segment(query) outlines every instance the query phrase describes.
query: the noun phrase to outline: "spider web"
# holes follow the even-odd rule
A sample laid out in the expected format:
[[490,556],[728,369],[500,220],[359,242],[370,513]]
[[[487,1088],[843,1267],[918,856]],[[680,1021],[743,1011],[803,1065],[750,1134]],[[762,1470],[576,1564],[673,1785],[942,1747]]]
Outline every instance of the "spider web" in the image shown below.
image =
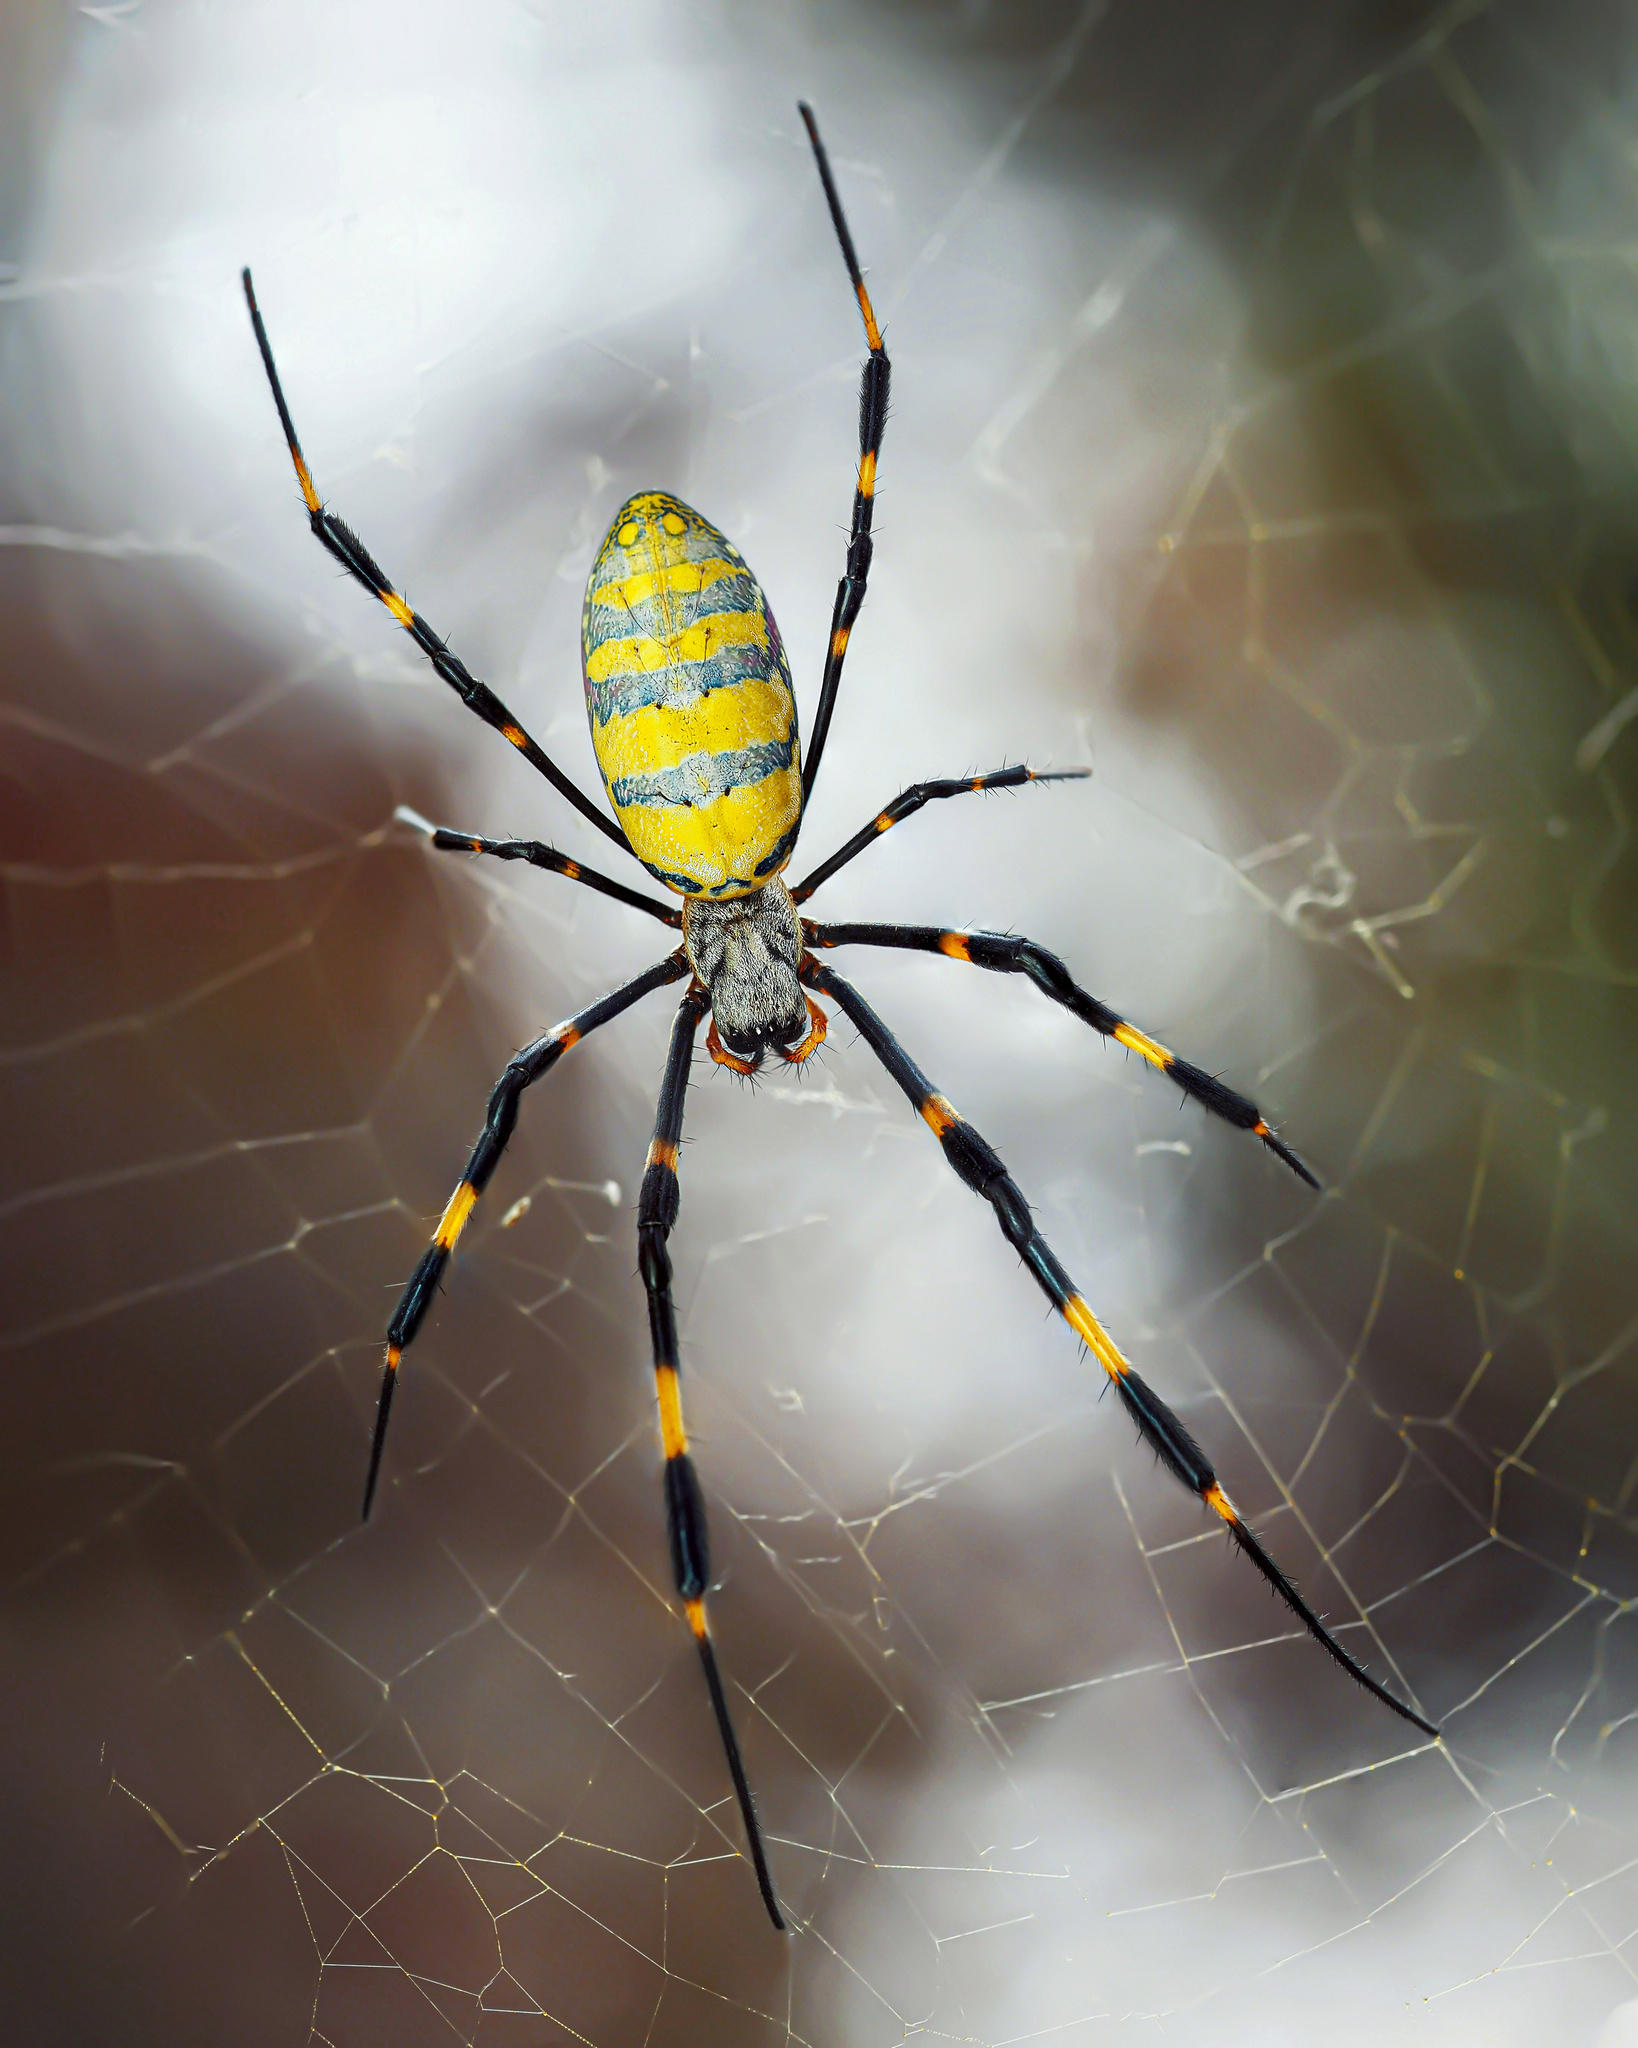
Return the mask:
[[[1633,1099],[1634,111],[1630,20],[1614,7],[1162,7],[622,9],[620,34],[569,9],[131,5],[11,23],[3,336],[9,682],[5,735],[8,1950],[31,2038],[435,2043],[1438,2042],[1630,2041],[1636,1945]],[[511,1049],[655,956],[646,921],[550,878],[433,855],[392,810],[608,852],[456,705],[305,535],[235,284],[249,258],[319,486],[460,652],[589,784],[574,648],[584,570],[613,506],[640,484],[675,487],[731,533],[770,590],[810,708],[848,501],[859,336],[791,102],[817,105],[896,356],[877,570],[802,854],[815,860],[918,775],[1094,760],[1093,782],[931,810],[845,872],[817,910],[1027,930],[1134,1020],[1253,1093],[1327,1179],[1321,1201],[1024,988],[930,960],[840,957],[939,1083],[1003,1152],[1083,1291],[1213,1454],[1227,1486],[1352,1648],[1446,1727],[1432,1749],[1340,1677],[1146,1456],[937,1150],[845,1028],[806,1075],[744,1091],[701,1063],[690,1094],[676,1250],[689,1402],[718,1553],[717,1632],[795,1939],[765,1928],[667,1566],[632,1207],[671,1010],[658,998],[579,1049],[538,1092],[406,1374],[375,1520],[355,1522],[383,1328]]]

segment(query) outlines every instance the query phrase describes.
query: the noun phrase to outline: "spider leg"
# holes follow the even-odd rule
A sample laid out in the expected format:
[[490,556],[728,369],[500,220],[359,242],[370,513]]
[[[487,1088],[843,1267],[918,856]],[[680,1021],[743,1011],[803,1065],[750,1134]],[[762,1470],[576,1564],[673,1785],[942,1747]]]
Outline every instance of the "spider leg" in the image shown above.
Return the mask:
[[489,855],[503,860],[521,860],[544,870],[558,873],[618,902],[642,910],[671,927],[681,926],[681,912],[615,881],[540,842],[531,840],[493,840],[447,827],[435,826],[408,806],[399,805],[394,818],[425,835],[436,849]]
[[1206,1455],[1178,1419],[1131,1366],[1103,1328],[1036,1227],[1026,1199],[993,1149],[933,1086],[873,1010],[850,984],[809,956],[801,969],[804,981],[837,1002],[939,1140],[948,1162],[961,1179],[992,1205],[1002,1231],[1052,1305],[1084,1341],[1106,1373],[1133,1423],[1164,1465],[1225,1523],[1232,1539],[1311,1634],[1359,1684],[1412,1725],[1436,1739],[1438,1728],[1380,1684],[1335,1638],[1251,1532],[1222,1488]]
[[926,803],[966,793],[1016,787],[1029,783],[1088,778],[1092,772],[1088,767],[1038,773],[1020,764],[979,777],[931,780],[908,787],[792,891],[793,900],[799,904],[807,900],[821,885],[886,832],[921,809]]
[[324,509],[302,452],[274,362],[270,344],[256,300],[249,267],[242,270],[242,284],[255,335],[315,537],[356,580],[381,601],[427,657],[438,675],[458,693],[468,708],[503,735],[586,818],[625,852],[631,851],[618,826],[602,813],[527,733],[497,695],[470,672],[389,581],[352,530]]
[[860,267],[827,156],[810,106],[801,101],[798,108],[812,147],[834,227],[861,314],[869,353],[862,370],[860,400],[860,452],[846,564],[836,595],[821,688],[803,771],[804,808],[815,783],[836,701],[849,636],[865,597],[873,549],[871,530],[877,462],[887,414],[891,367]]
[[447,1204],[432,1241],[418,1263],[398,1303],[387,1332],[385,1361],[374,1426],[362,1511],[367,1520],[377,1487],[387,1427],[401,1360],[424,1320],[455,1248],[515,1129],[520,1096],[527,1087],[550,1071],[565,1052],[652,991],[683,978],[690,970],[681,949],[540,1037],[512,1058],[491,1094],[483,1130],[472,1149],[462,1178]]
[[662,1444],[665,1456],[664,1491],[674,1579],[699,1653],[763,1902],[776,1930],[787,1931],[767,1862],[765,1846],[710,1636],[706,1608],[710,1574],[706,1510],[683,1423],[679,1382],[679,1347],[667,1240],[681,1205],[677,1166],[686,1089],[696,1033],[710,998],[697,981],[683,998],[674,1024],[638,1206],[639,1267],[647,1294]]
[[1210,1112],[1239,1129],[1250,1131],[1306,1184],[1319,1191],[1321,1183],[1299,1156],[1274,1133],[1256,1105],[1205,1071],[1181,1059],[1077,985],[1062,960],[1027,938],[981,932],[966,933],[938,928],[867,923],[824,925],[805,923],[807,944],[822,948],[858,944],[939,954],[993,971],[1026,976],[1037,989],[1093,1029],[1139,1055]]

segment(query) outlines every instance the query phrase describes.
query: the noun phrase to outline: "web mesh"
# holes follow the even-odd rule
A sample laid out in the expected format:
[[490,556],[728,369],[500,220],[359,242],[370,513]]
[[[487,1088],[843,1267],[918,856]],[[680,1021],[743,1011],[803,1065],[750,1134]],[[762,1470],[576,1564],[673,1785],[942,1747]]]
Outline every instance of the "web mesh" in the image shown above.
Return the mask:
[[[563,8],[381,10],[106,8],[10,32],[27,95],[3,314],[11,683],[5,715],[7,1643],[8,1947],[37,2038],[633,2043],[1617,2040],[1634,1988],[1634,1200],[1633,48],[1620,10],[1192,8],[626,10],[622,47]],[[646,921],[549,877],[437,855],[389,821],[399,801],[472,830],[541,833],[605,866],[607,850],[459,707],[306,537],[234,283],[249,258],[318,483],[425,612],[584,783],[591,775],[573,660],[581,583],[608,514],[638,485],[675,487],[727,530],[768,586],[810,706],[849,497],[858,334],[793,105],[817,104],[896,357],[875,577],[799,868],[919,775],[1094,760],[1093,782],[938,806],[856,863],[815,910],[1026,930],[1135,1021],[1256,1096],[1329,1183],[1321,1200],[1025,989],[940,960],[837,956],[1018,1176],[1067,1266],[1345,1643],[1446,1726],[1427,1747],[1335,1671],[1148,1457],[884,1076],[841,1026],[814,1069],[746,1092],[702,1064],[690,1090],[677,1258],[688,1396],[718,1557],[717,1634],[795,1940],[763,1924],[696,1667],[669,1589],[632,1207],[671,1011],[663,996],[607,1029],[542,1083],[407,1372],[375,1520],[355,1522],[384,1324],[512,1048],[664,951]]]

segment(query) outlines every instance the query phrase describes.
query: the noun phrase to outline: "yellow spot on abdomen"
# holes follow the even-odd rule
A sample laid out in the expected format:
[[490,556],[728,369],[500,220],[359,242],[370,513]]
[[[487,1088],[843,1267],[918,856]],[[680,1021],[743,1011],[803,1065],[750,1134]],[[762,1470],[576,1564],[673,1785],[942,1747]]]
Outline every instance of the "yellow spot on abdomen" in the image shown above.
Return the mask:
[[619,544],[624,547],[629,547],[635,544],[639,537],[640,529],[638,523],[634,521],[627,521],[618,530],[616,537]]

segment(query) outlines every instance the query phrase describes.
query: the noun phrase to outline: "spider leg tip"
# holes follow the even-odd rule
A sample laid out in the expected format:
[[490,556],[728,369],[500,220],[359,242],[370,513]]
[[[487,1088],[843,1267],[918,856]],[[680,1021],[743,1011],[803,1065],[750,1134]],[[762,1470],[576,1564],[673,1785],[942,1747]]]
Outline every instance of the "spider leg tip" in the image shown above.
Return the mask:
[[1285,1144],[1270,1128],[1265,1121],[1260,1119],[1253,1129],[1255,1134],[1274,1155],[1315,1192],[1324,1193],[1323,1183],[1292,1148]]
[[429,820],[409,806],[401,804],[396,806],[393,815],[395,821],[403,823],[429,838],[434,836],[436,829]]

